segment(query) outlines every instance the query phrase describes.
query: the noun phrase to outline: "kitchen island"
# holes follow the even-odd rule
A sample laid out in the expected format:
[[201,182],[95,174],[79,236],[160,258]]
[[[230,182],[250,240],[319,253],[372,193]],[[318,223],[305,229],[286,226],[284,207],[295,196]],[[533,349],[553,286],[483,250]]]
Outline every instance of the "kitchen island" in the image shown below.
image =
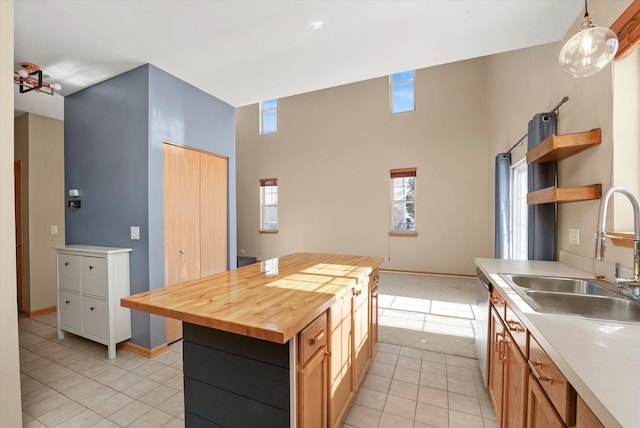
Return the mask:
[[[377,286],[377,268],[385,260],[380,257],[371,257],[308,253],[297,253],[237,269],[121,299],[121,306],[184,321],[185,422],[187,426],[258,426],[265,427],[302,426],[307,421],[319,419],[317,427],[337,418],[331,412],[331,394],[326,394],[331,367],[327,364],[333,342],[340,345],[344,340],[333,340],[330,328],[332,321],[331,307],[348,296],[351,309],[359,314],[350,318],[349,340],[362,339],[357,343],[351,342],[348,364],[355,365],[370,360],[377,335],[371,329],[377,322],[377,309],[371,307],[373,291]],[[353,385],[357,387],[356,374],[365,372],[361,367],[353,371]],[[357,306],[358,296],[367,296],[364,306]],[[335,349],[334,354],[338,355],[345,350]]]

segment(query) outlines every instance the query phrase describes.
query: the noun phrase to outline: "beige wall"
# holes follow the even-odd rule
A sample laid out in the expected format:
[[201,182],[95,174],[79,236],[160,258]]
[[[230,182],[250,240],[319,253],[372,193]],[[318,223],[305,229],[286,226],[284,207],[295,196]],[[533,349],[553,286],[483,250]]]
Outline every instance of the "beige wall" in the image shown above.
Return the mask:
[[[557,131],[561,134],[602,128],[602,145],[559,163],[559,184],[564,187],[601,183],[606,190],[613,183],[613,65],[587,79],[575,79],[561,71],[557,61],[562,42],[416,71],[416,112],[393,115],[388,113],[387,77],[279,100],[279,128],[276,134],[258,136],[258,105],[237,109],[238,194],[238,249],[262,259],[302,250],[372,254],[389,258],[383,267],[454,273],[473,273],[473,257],[490,257],[493,253],[493,217],[494,155],[507,150],[527,132],[527,124],[534,114],[553,108],[565,94],[571,100],[561,108]],[[392,168],[418,166],[417,238],[389,238],[388,169]],[[559,205],[559,250],[572,255],[592,259],[599,201],[590,201]],[[278,177],[280,195],[280,234],[258,235],[259,215],[258,178]],[[590,14],[599,25],[609,26],[632,1],[628,0],[592,0],[589,5]],[[568,244],[568,228],[581,229],[581,245]],[[625,250],[611,249],[609,255],[628,266]],[[513,164],[525,156],[526,143],[513,152]],[[573,35],[582,22],[581,14],[566,37]]]
[[[506,150],[527,131],[527,123],[535,113],[552,108],[565,95],[571,99],[560,109],[557,132],[561,134],[585,131],[599,127],[602,131],[602,141],[601,145],[559,163],[559,183],[561,187],[577,186],[602,183],[604,191],[612,185],[613,137],[613,104],[612,65],[590,78],[576,79],[564,73],[558,65],[557,60],[562,42],[490,56],[487,62],[488,115],[490,124],[491,158],[497,153]],[[594,243],[599,201],[586,201],[559,205],[559,251],[586,258],[593,258]],[[590,14],[599,25],[609,26],[629,4],[628,0],[605,1],[593,0],[589,4]],[[568,244],[568,228],[579,228],[581,232],[581,245]],[[612,249],[610,255],[627,265],[631,258]],[[523,158],[526,150],[523,146],[514,151],[513,163]]]
[[14,157],[13,88],[11,77],[13,73],[13,0],[0,1],[0,91],[1,95],[0,100],[0,198],[2,202],[0,206],[0,345],[1,349],[0,356],[0,413],[3,426],[12,427],[21,427],[22,423],[18,344],[18,336],[16,302],[15,261],[14,197],[13,162]]
[[[24,239],[23,254],[24,258],[23,281],[23,307],[25,311],[31,312],[56,306],[56,261],[53,246],[65,244],[64,209],[64,135],[62,121],[41,116],[30,113],[26,113],[15,119],[15,157],[23,161],[23,227]],[[51,226],[57,226],[59,232],[55,235],[51,235]]]
[[[613,124],[615,145],[614,143],[613,158],[614,165],[613,174],[613,185],[625,187],[640,197],[640,169],[637,164],[640,156],[640,95],[640,50],[636,50],[632,55],[615,63],[614,74],[614,113]],[[633,231],[633,212],[631,206],[623,195],[615,195],[615,206],[613,227],[617,231]]]
[[[416,111],[398,114],[389,114],[388,78],[384,77],[278,100],[278,133],[258,136],[258,105],[239,108],[237,112],[238,200],[238,247],[245,254],[265,259],[297,251],[310,251],[373,255],[387,257],[384,267],[388,268],[470,274],[474,272],[474,257],[492,255],[492,242],[487,232],[490,166],[488,160],[485,79],[485,59],[476,59],[416,71]],[[389,169],[417,166],[417,238],[390,237]],[[279,189],[279,233],[275,235],[259,235],[259,178],[277,177]]]

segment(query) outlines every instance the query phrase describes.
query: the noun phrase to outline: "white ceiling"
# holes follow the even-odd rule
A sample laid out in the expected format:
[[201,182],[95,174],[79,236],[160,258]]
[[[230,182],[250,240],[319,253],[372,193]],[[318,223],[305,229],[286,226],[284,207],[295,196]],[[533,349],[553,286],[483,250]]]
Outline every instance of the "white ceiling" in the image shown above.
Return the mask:
[[[341,0],[232,0],[15,0],[15,62],[28,61],[39,65],[52,83],[62,83],[61,95],[67,95],[145,63],[150,63],[171,74],[234,106],[241,106],[272,98],[278,98],[386,75],[400,71],[420,68],[543,44],[561,40],[583,8],[583,0]],[[15,109],[63,119],[63,97],[35,93],[19,94],[16,86]],[[314,21],[323,21],[322,28],[315,30],[309,24]]]

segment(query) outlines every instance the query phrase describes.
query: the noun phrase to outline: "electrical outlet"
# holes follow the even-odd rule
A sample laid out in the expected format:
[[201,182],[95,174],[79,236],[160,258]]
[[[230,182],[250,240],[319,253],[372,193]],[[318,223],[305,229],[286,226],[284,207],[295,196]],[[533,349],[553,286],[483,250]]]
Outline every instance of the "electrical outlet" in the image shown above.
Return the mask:
[[569,228],[569,244],[581,245],[580,244],[580,229],[576,228]]
[[51,225],[50,228],[50,234],[53,235],[57,235],[58,233],[58,229],[57,225]]
[[131,226],[130,231],[130,239],[133,240],[139,240],[140,238],[140,227],[138,226]]

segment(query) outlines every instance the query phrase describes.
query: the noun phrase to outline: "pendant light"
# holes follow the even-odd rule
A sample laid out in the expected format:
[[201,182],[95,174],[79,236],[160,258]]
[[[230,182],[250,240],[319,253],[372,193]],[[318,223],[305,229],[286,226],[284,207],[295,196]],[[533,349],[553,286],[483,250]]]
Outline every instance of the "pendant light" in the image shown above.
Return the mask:
[[587,8],[587,0],[585,0],[585,11],[584,20],[582,24],[582,29],[568,40],[563,47],[560,53],[559,60],[560,65],[563,70],[577,78],[581,78],[590,76],[596,73],[606,66],[613,58],[618,48],[618,40],[615,33],[607,27],[597,27],[589,16]]

